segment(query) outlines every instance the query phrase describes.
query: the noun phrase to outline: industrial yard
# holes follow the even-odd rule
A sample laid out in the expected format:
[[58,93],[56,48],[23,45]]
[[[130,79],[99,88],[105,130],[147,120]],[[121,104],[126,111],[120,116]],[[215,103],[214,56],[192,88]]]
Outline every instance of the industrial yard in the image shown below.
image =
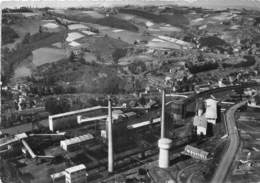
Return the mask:
[[110,7],[99,5],[92,7],[69,6],[65,8],[51,6],[2,8],[1,103],[0,142],[0,183],[98,183],[103,182],[114,183],[133,182],[160,183],[255,182],[259,182],[259,162],[260,74],[260,10],[256,8],[235,8],[212,9],[204,7],[163,4],[150,6],[148,2],[145,6],[126,5]]

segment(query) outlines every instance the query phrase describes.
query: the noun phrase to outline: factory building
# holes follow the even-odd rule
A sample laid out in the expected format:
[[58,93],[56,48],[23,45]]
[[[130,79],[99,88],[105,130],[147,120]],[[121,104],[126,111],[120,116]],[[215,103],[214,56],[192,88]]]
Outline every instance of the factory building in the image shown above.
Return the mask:
[[94,107],[83,109],[77,110],[63,113],[52,115],[49,116],[49,130],[51,131],[62,130],[60,129],[70,128],[78,125],[77,118],[78,115],[83,115],[94,116],[103,113],[104,107],[100,106],[96,106]]
[[195,147],[188,145],[186,145],[184,150],[184,154],[188,155],[196,159],[207,160],[209,155],[209,153],[205,151]]
[[206,120],[205,116],[195,116],[193,122],[193,126],[195,126],[196,127],[197,135],[206,135],[207,129],[207,118]]
[[71,183],[87,183],[87,178],[88,174],[87,174],[85,165],[83,164],[81,164],[79,165],[65,169],[64,171],[56,173],[50,175],[51,178],[53,183],[58,183],[62,182]]
[[82,136],[71,138],[72,139],[68,139],[60,141],[60,147],[66,151],[71,151],[75,149],[81,145],[82,145],[88,142],[93,139],[94,139],[93,135],[91,134],[87,134]]
[[[136,117],[136,113],[135,112],[131,112],[123,113],[123,111],[119,110],[114,110],[113,112],[112,110],[113,127],[113,137],[119,141],[123,142],[124,140],[122,139],[126,139],[127,135],[128,127],[127,129],[128,122],[135,118]],[[107,126],[101,126],[101,135],[105,140],[107,137]],[[122,140],[119,140],[120,139]]]
[[205,100],[206,105],[206,109],[205,116],[206,117],[208,122],[214,124],[216,124],[217,116],[217,105],[218,101],[215,100],[210,98],[210,99]]
[[66,183],[87,183],[87,177],[88,175],[86,171],[86,166],[83,164],[81,164],[79,165],[65,169],[65,179]]

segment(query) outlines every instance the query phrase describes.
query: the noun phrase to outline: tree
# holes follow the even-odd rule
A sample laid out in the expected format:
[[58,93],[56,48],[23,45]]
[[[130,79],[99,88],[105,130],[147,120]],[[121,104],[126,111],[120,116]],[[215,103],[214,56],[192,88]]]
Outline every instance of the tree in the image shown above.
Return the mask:
[[24,44],[28,44],[30,41],[30,33],[27,33],[24,37],[22,43]]
[[52,97],[51,97],[47,99],[45,103],[45,109],[51,114],[55,114],[60,113],[60,110],[58,104],[58,100],[56,98]]
[[70,100],[69,99],[64,97],[59,99],[58,97],[58,99],[54,97],[50,97],[49,99],[48,97],[45,103],[45,109],[51,114],[56,114],[66,112],[70,110],[71,109],[71,105],[72,105]]
[[125,49],[120,48],[116,49],[112,54],[112,57],[115,64],[118,64],[118,60],[123,57],[126,56],[127,52],[127,50]]

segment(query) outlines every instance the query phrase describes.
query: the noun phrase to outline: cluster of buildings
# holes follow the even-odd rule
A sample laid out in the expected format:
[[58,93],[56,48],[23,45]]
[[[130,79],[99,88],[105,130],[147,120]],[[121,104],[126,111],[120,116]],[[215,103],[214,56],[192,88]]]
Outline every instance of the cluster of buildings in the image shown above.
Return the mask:
[[205,104],[203,103],[198,104],[197,110],[197,114],[195,116],[193,120],[193,124],[196,129],[197,136],[198,135],[206,135],[207,133],[207,127],[208,123],[215,125],[218,117],[218,110],[217,103],[219,102],[214,99],[210,98],[205,100]]

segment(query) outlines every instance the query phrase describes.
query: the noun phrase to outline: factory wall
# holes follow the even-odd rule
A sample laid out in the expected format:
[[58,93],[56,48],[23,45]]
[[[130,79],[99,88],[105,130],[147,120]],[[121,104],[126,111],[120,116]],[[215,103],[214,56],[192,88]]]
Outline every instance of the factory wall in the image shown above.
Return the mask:
[[74,127],[78,125],[77,120],[77,116],[80,115],[84,116],[85,117],[93,117],[97,115],[106,114],[107,112],[107,110],[105,109],[96,109],[98,110],[89,111],[80,113],[67,116],[51,119],[49,117],[49,129],[52,131],[60,130]]
[[73,116],[68,116],[55,119],[49,119],[49,129],[52,131],[60,130],[74,127],[78,125],[77,122],[77,116],[75,115]]

